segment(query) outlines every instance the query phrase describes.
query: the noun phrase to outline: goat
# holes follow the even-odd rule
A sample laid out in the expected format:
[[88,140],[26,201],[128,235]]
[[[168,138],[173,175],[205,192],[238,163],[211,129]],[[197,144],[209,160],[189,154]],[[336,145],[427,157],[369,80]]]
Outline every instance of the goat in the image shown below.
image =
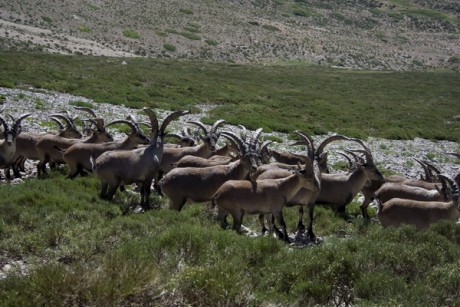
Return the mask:
[[[24,163],[27,159],[32,160],[40,160],[35,146],[39,139],[48,134],[38,133],[25,132],[17,136],[16,141],[16,153],[13,160],[14,160],[12,167],[15,177],[19,178],[21,176],[19,171],[25,171]],[[54,122],[58,124],[59,130],[55,133],[58,135],[65,138],[81,138],[82,136],[80,132],[76,128],[74,125],[64,125],[60,122],[58,118],[51,116],[50,119]],[[47,133],[51,135],[53,133]]]
[[321,179],[321,190],[316,201],[318,203],[328,205],[339,212],[344,212],[346,207],[362,189],[368,180],[383,180],[383,176],[377,168],[374,163],[372,155],[369,149],[366,146],[364,152],[366,160],[360,158],[360,161],[356,163],[354,169],[350,170],[350,173],[342,174],[331,174],[323,173]]
[[[283,178],[252,181],[242,180],[234,180],[226,181],[215,193],[212,198],[212,202],[219,208],[218,219],[224,229],[227,225],[226,217],[229,213],[233,218],[233,230],[240,231],[243,217],[245,213],[250,214],[259,214],[259,220],[262,214],[272,214],[281,226],[284,240],[290,242],[288,235],[286,225],[283,216],[282,211],[287,202],[289,201],[303,188],[314,191],[319,190],[314,174],[311,161],[305,161],[305,166],[289,176]],[[263,233],[265,229],[262,218],[261,222]]]
[[385,183],[375,192],[374,197],[379,198],[383,203],[393,198],[399,198],[416,200],[425,201],[447,201],[447,192],[444,186],[440,191],[436,190],[428,190],[423,188],[410,186],[398,183],[390,183]]
[[140,190],[141,200],[140,204],[145,210],[150,209],[149,199],[150,195],[152,181],[157,176],[162,158],[165,133],[166,128],[170,122],[181,116],[188,114],[188,111],[177,111],[170,114],[164,119],[160,128],[158,129],[158,121],[154,111],[148,108],[143,108],[151,120],[152,132],[149,145],[147,147],[130,150],[119,150],[107,151],[101,154],[97,159],[91,156],[92,169],[101,182],[100,197],[103,199],[111,200],[119,186],[134,183],[138,184]]
[[169,208],[175,210],[180,211],[187,200],[198,202],[210,201],[213,195],[222,184],[229,180],[238,180],[246,178],[250,172],[257,168],[257,160],[258,156],[255,149],[257,139],[260,135],[262,129],[258,129],[252,138],[251,145],[247,146],[241,138],[231,132],[222,132],[221,135],[238,144],[240,158],[236,161],[230,163],[226,165],[222,165],[200,168],[191,167],[181,168],[176,168],[164,176],[159,183],[162,191],[169,199]]
[[[309,213],[309,222],[307,227],[307,231],[311,240],[314,241],[316,237],[313,231],[314,206],[321,187],[321,173],[318,162],[315,158],[314,153],[315,152],[314,145],[310,140],[306,138],[306,134],[300,131],[295,132],[304,139],[308,149],[307,156],[308,160],[312,161],[314,189],[303,187],[285,204],[286,207],[299,206],[299,211],[297,227],[298,231],[302,232],[306,229],[303,223],[303,207],[307,205]],[[292,172],[286,169],[280,168],[273,168],[261,174],[256,180],[276,179],[289,176]],[[262,218],[260,218],[262,224]]]
[[217,120],[213,125],[209,131],[201,122],[193,121],[188,122],[196,125],[203,130],[204,136],[200,137],[203,143],[199,145],[190,147],[177,148],[173,148],[169,147],[165,148],[164,147],[163,158],[160,165],[160,176],[167,173],[173,169],[173,165],[179,161],[183,157],[187,155],[191,155],[198,156],[205,158],[209,158],[214,150],[215,150],[215,146],[219,136],[217,133],[217,128],[224,123],[224,120]]
[[[13,122],[11,126],[8,125],[4,118],[0,116],[0,123],[3,128],[2,137],[3,135],[3,140],[0,140],[0,167],[5,169],[9,169],[12,165],[14,161],[14,156],[16,152],[16,138],[22,132],[21,121],[27,117],[31,115],[31,113],[21,114],[16,120],[11,116],[10,116]],[[6,175],[7,179],[10,179],[10,174],[7,170]]]
[[[69,139],[54,135],[46,135],[40,138],[36,144],[36,148],[40,162],[37,165],[37,176],[39,176],[46,173],[46,163],[51,162],[61,164],[65,163],[63,156],[63,151],[72,145],[79,142],[88,143],[100,143],[109,141],[113,141],[112,136],[106,131],[104,126],[100,126],[101,122],[93,121],[96,125],[96,129],[92,129],[92,135],[83,140],[77,139]],[[62,116],[63,120],[66,116]]]
[[438,176],[445,179],[449,183],[452,195],[450,202],[436,201],[423,201],[397,198],[393,198],[386,202],[382,202],[378,197],[376,200],[378,207],[378,211],[377,215],[381,225],[385,228],[391,226],[399,226],[403,224],[413,225],[418,229],[426,229],[432,224],[442,220],[449,220],[456,221],[459,219],[460,215],[459,188],[455,181],[449,177],[442,174]]
[[149,138],[144,135],[140,129],[137,123],[126,120],[116,120],[105,126],[107,127],[113,124],[121,123],[126,124],[131,127],[131,133],[121,142],[116,141],[101,143],[76,143],[67,148],[63,154],[63,158],[69,169],[67,178],[74,179],[79,173],[83,175],[85,171],[92,171],[92,166],[90,160],[91,155],[95,160],[104,152],[114,150],[129,150],[137,148],[138,144],[149,144]]
[[165,148],[166,146],[177,147],[186,147],[195,146],[196,142],[194,138],[191,134],[191,132],[189,128],[184,128],[179,135],[179,133],[169,133],[165,136],[175,138],[179,141],[179,144],[165,144]]
[[406,186],[421,188],[429,191],[433,190],[437,190],[440,186],[436,183],[428,182],[420,180],[412,179],[397,175],[391,175],[389,176],[384,176],[376,179],[372,179],[368,180],[364,186],[361,191],[364,197],[362,204],[360,206],[361,213],[364,218],[369,218],[369,213],[368,215],[367,209],[369,205],[372,201],[374,197],[375,192],[382,187],[385,183],[395,183],[402,184]]
[[205,167],[221,165],[229,164],[237,159],[237,156],[232,155],[233,153],[238,151],[238,145],[230,140],[230,144],[228,143],[215,151],[215,154],[208,158],[199,157],[199,156],[188,155],[181,158],[173,167]]

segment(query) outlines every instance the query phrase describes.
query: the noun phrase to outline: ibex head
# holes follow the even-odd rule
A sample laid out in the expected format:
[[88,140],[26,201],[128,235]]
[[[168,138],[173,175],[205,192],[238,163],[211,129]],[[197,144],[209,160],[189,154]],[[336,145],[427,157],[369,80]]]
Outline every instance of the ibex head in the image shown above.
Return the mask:
[[22,114],[18,119],[14,119],[14,117],[10,115],[9,115],[12,121],[12,125],[10,127],[2,116],[0,116],[0,124],[2,124],[3,128],[3,135],[5,140],[8,145],[12,145],[14,142],[16,137],[20,134],[22,130],[21,121],[32,114],[33,113],[25,113],[27,114]]

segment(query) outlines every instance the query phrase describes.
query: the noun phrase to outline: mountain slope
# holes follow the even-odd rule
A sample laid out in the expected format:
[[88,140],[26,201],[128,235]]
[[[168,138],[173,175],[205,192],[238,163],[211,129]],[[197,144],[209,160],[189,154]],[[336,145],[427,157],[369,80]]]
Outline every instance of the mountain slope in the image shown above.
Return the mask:
[[71,1],[48,0],[35,3],[23,1],[12,1],[0,0],[0,42],[4,49],[36,49],[54,52],[101,55],[166,57],[256,63],[291,60],[304,61],[350,68],[405,70],[445,67],[458,70],[460,66],[459,22],[460,6],[456,0],[427,1],[415,0],[399,0],[383,1],[363,0],[335,1],[277,0],[227,1],[221,0],[121,1],[81,0]]

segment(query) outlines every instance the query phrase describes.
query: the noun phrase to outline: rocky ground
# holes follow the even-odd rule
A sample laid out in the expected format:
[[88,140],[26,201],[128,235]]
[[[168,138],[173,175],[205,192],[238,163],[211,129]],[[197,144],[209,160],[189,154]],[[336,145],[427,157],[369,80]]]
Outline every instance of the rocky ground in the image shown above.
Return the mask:
[[[131,113],[141,119],[144,113],[140,110],[128,108],[121,105],[114,105],[107,103],[96,103],[89,99],[56,92],[34,89],[25,90],[4,88],[0,88],[0,96],[5,107],[4,114],[10,114],[16,116],[28,112],[32,112],[33,116],[23,121],[23,131],[46,132],[54,129],[48,118],[49,114],[68,111],[85,119],[86,114],[73,109],[74,105],[81,104],[92,104],[97,114],[105,119],[107,123],[113,120],[124,118]],[[418,138],[411,140],[392,140],[369,138],[366,142],[373,154],[375,160],[382,170],[405,175],[416,179],[422,172],[421,168],[412,158],[427,159],[431,161],[449,175],[457,174],[460,170],[460,165],[457,159],[444,153],[449,152],[460,152],[460,147],[458,143],[446,141],[432,141]],[[202,108],[202,114],[190,114],[171,124],[171,130],[180,131],[187,120],[198,120],[206,115],[210,106],[197,106]],[[344,159],[335,153],[346,147],[354,145],[341,142],[331,143],[327,148],[331,153],[329,161],[333,164]],[[290,150],[295,152],[296,148],[288,147],[287,134],[270,132],[285,141],[273,145],[273,148]],[[28,166],[28,172],[26,176],[34,176],[35,170],[33,161]],[[224,125],[224,129],[230,129],[238,132],[240,128]],[[319,142],[328,136],[326,135],[312,137]],[[159,117],[161,118],[168,112],[159,110]],[[118,139],[124,137],[119,132],[114,136]]]

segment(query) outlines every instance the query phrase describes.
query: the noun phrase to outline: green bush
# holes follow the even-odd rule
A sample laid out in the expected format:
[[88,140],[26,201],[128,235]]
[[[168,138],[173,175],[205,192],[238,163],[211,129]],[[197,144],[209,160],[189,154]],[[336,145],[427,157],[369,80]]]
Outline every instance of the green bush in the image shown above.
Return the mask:
[[263,25],[262,28],[263,28],[270,31],[277,32],[275,31],[280,31],[280,29],[275,26],[271,25]]
[[140,38],[140,34],[137,32],[133,30],[129,29],[125,29],[124,31],[123,29],[123,35],[128,38],[134,39],[138,39]]
[[42,16],[42,18],[41,16],[42,20],[48,23],[52,23],[52,19],[50,17],[46,16]]
[[219,43],[217,41],[210,39],[206,39],[205,42],[209,45],[213,46],[217,46]]
[[176,46],[172,44],[167,43],[163,45],[163,48],[167,50],[172,52],[176,51]]
[[201,40],[201,37],[198,35],[194,33],[188,32],[182,32],[179,34],[186,38],[192,40]]
[[84,32],[90,32],[92,31],[91,28],[88,27],[84,25],[79,25],[77,29],[79,30],[77,31]]

